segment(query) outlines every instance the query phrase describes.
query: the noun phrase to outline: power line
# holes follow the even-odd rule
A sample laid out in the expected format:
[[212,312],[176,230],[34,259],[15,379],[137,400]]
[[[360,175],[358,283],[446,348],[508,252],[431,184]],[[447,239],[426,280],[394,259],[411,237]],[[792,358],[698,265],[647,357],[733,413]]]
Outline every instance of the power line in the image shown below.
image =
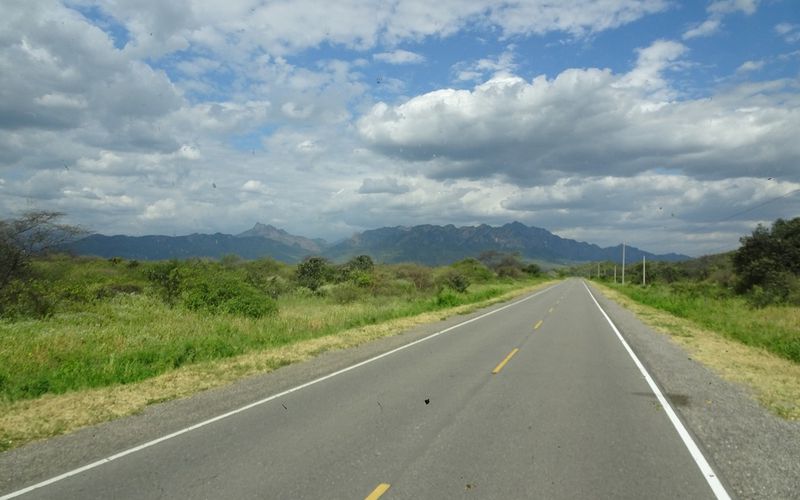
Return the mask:
[[[717,221],[712,223],[707,223],[707,225],[716,224],[716,223],[725,222],[755,210],[776,201],[787,198],[795,194],[800,193],[800,188],[799,188],[773,198],[749,208],[735,213]],[[714,254],[724,250],[729,245],[725,244],[725,245],[714,246],[706,250],[706,255]]]
[[754,206],[742,211],[733,214],[729,216],[719,220],[716,222],[723,222],[728,221],[738,216],[745,214],[762,207],[766,205],[774,202],[788,197],[796,193],[800,192],[800,188],[798,188],[785,194],[771,199]]

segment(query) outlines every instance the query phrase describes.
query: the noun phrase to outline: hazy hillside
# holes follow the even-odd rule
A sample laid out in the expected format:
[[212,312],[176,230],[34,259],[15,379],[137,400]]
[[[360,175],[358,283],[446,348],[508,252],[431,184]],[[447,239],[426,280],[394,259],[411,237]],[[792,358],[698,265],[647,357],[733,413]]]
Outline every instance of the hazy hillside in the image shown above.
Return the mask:
[[290,246],[297,246],[311,253],[319,253],[327,244],[323,239],[311,239],[300,236],[293,235],[281,229],[276,228],[271,225],[265,225],[257,222],[254,227],[237,235],[237,237],[257,237],[269,239]]
[[[294,235],[269,225],[257,224],[251,229],[236,236],[218,233],[213,235],[195,234],[184,236],[144,236],[138,237],[93,235],[71,244],[67,248],[75,253],[110,257],[117,256],[130,259],[155,260],[172,258],[203,257],[217,258],[227,254],[235,254],[247,259],[270,257],[285,262],[294,263],[309,255],[322,255],[336,261],[342,261],[365,253],[380,263],[417,262],[429,265],[447,264],[468,257],[474,257],[485,251],[518,252],[525,259],[556,263],[568,263],[592,261],[621,261],[621,246],[604,248],[591,244],[559,237],[544,229],[513,222],[499,227],[485,225],[460,227],[452,226],[421,225],[412,227],[386,227],[359,233],[347,240],[331,246],[324,242]],[[650,260],[679,261],[690,257],[675,254],[657,255],[628,246],[625,252],[629,263],[640,259],[644,255]]]
[[158,260],[175,258],[202,257],[218,258],[228,254],[234,254],[246,259],[255,259],[267,256],[283,262],[294,263],[311,253],[297,245],[292,246],[270,239],[254,236],[237,236],[218,233],[212,235],[204,234],[195,234],[183,236],[142,236],[138,237],[118,235],[110,236],[95,234],[68,245],[65,249],[81,255],[92,255],[110,258],[116,256],[128,259],[151,260]]
[[[368,254],[378,261],[387,262],[415,261],[433,265],[445,264],[489,250],[508,252],[518,252],[525,258],[551,262],[612,261],[621,261],[622,253],[621,246],[604,248],[588,243],[562,238],[542,228],[531,227],[515,222],[498,227],[485,225],[464,227],[424,225],[409,227],[382,228],[357,234],[351,238],[327,249],[325,255],[335,260],[343,260],[358,254]],[[676,261],[690,259],[686,256],[675,254],[657,255],[627,246],[625,255],[629,262],[641,259],[643,255],[652,260]]]

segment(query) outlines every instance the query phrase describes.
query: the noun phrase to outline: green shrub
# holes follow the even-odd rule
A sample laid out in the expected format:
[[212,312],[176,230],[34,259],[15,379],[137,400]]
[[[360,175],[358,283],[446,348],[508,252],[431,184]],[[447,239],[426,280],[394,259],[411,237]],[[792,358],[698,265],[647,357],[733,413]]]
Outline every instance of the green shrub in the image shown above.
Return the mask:
[[435,288],[433,273],[432,269],[423,265],[407,263],[408,264],[398,264],[392,268],[395,277],[412,282],[417,291],[429,291]]
[[453,269],[448,269],[436,279],[439,289],[446,287],[459,293],[465,293],[470,285],[469,279],[461,273]]
[[168,261],[159,262],[152,264],[146,272],[146,277],[154,286],[159,296],[163,299],[165,303],[171,306],[174,305],[181,291],[181,282],[180,263],[175,259]]
[[384,274],[380,274],[375,277],[373,283],[368,287],[373,296],[382,296],[386,297],[393,296],[402,296],[415,294],[416,290],[415,286],[410,281],[403,279],[398,279],[394,278],[390,275]]
[[181,297],[183,304],[189,309],[206,311],[212,313],[225,313],[257,318],[277,312],[277,303],[251,286],[233,276],[213,272],[213,270],[202,269],[206,272],[194,272],[185,276]]
[[292,286],[288,281],[280,276],[268,276],[248,268],[245,272],[245,282],[257,289],[272,299],[276,299],[290,290]]
[[353,258],[346,264],[346,267],[352,270],[357,271],[369,273],[373,271],[374,267],[374,263],[371,257],[367,255],[360,255]]
[[309,257],[297,265],[295,273],[295,278],[298,284],[311,290],[316,291],[324,284],[332,279],[334,272],[333,268],[327,259],[320,257]]
[[492,281],[495,277],[495,273],[480,261],[474,258],[466,258],[449,266],[467,278],[470,282],[479,283],[486,283]]
[[365,296],[365,290],[354,283],[348,282],[335,285],[331,288],[329,296],[332,301],[338,304],[346,304],[354,302]]
[[48,283],[34,279],[16,279],[10,281],[0,291],[0,316],[10,319],[39,318],[45,318],[54,312],[57,301],[53,295]]
[[748,301],[752,306],[760,308],[772,305],[786,304],[793,305],[800,305],[800,279],[789,272],[768,271],[763,278],[761,285],[753,285],[747,296]]
[[445,308],[446,307],[453,307],[462,304],[461,296],[453,290],[449,288],[445,287],[438,292],[434,299],[434,304],[439,307]]

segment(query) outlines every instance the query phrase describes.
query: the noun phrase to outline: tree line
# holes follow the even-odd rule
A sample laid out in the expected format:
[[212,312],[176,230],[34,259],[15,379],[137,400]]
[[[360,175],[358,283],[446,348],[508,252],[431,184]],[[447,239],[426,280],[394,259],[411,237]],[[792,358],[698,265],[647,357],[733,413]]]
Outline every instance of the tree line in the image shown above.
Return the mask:
[[[646,282],[650,284],[668,284],[693,283],[695,292],[705,286],[705,292],[745,296],[753,306],[760,307],[775,304],[800,305],[800,217],[789,219],[777,219],[769,227],[759,224],[751,233],[740,238],[741,245],[737,250],[721,254],[710,255],[682,262],[647,262],[645,267],[641,262],[626,266],[626,283],[635,285],[643,283],[642,277],[646,269]],[[605,262],[573,266],[562,271],[563,274],[588,276],[607,282],[613,281],[614,263]],[[617,281],[621,281],[621,268],[618,268]]]
[[[76,304],[105,299],[124,293],[151,293],[171,307],[177,306],[214,313],[238,314],[256,318],[276,313],[278,299],[281,295],[304,293],[342,303],[373,297],[407,294],[430,295],[444,304],[459,302],[452,294],[465,294],[472,283],[482,284],[500,280],[519,280],[538,275],[541,269],[535,264],[524,262],[519,255],[490,251],[438,268],[411,263],[378,266],[369,255],[358,255],[340,265],[318,256],[310,256],[295,265],[284,264],[269,258],[246,261],[235,255],[227,255],[218,260],[196,258],[150,262],[112,258],[103,265],[101,259],[58,255],[60,245],[86,233],[83,228],[60,223],[63,212],[31,211],[18,218],[0,221],[0,317],[43,317],[53,313],[60,304]],[[83,258],[83,275],[75,266]]]

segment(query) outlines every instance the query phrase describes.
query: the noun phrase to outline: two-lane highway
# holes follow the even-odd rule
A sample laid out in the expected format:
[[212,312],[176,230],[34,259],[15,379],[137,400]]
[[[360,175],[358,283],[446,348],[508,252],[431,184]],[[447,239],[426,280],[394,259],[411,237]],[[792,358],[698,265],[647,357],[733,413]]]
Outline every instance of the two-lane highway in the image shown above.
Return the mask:
[[570,280],[457,326],[310,384],[165,439],[39,485],[24,493],[26,498],[461,498],[725,498],[726,494],[685,431],[665,406],[581,280]]

